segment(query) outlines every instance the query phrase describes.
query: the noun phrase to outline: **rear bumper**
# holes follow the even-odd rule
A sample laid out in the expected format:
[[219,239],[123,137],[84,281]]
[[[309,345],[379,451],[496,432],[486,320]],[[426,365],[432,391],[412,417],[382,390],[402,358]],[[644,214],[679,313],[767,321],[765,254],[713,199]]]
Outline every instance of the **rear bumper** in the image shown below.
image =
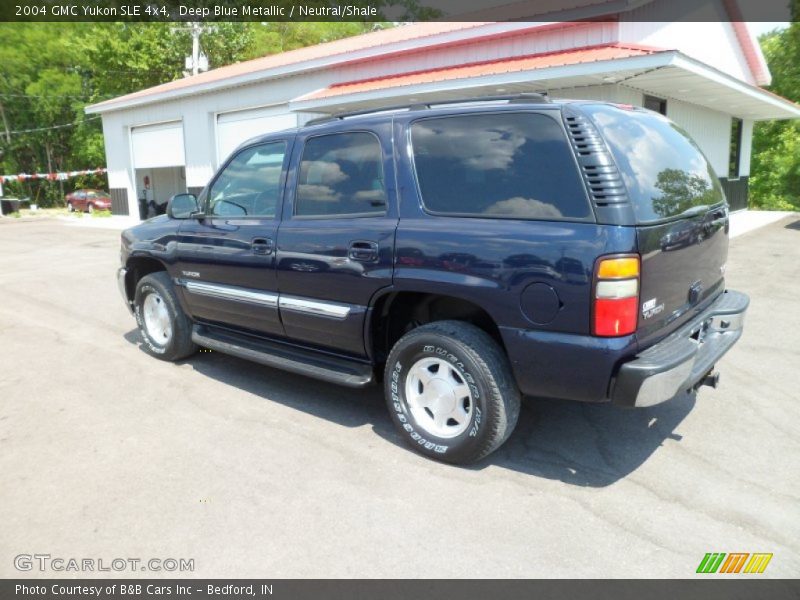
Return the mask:
[[749,297],[739,292],[727,290],[710,306],[680,329],[663,340],[640,353],[632,360],[621,366],[612,388],[611,399],[617,405],[628,407],[641,407],[655,405],[670,399],[680,392],[695,387],[741,336],[744,317],[749,304]]
[[126,284],[127,268],[122,267],[117,270],[117,280],[118,288],[127,308],[132,315],[133,313],[133,306],[131,301],[128,297]]

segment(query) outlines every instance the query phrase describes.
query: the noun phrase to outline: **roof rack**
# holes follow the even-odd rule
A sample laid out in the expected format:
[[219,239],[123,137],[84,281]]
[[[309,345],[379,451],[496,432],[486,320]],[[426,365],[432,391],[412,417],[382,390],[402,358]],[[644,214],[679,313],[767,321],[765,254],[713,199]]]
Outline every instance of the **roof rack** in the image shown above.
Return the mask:
[[510,104],[519,103],[547,103],[551,102],[546,91],[533,93],[522,93],[510,95],[490,96],[483,96],[468,98],[439,100],[427,102],[420,102],[409,104],[394,105],[357,111],[349,111],[331,114],[326,116],[313,119],[307,122],[304,126],[310,126],[344,119],[359,116],[382,112],[387,112],[404,110],[413,111],[430,109],[435,106],[469,103],[506,101]]

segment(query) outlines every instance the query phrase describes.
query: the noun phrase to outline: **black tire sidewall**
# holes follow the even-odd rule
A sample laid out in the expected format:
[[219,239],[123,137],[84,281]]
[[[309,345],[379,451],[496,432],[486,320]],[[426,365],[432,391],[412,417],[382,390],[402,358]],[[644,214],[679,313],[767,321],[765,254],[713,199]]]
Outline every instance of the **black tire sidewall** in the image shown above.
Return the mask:
[[[468,463],[480,458],[484,450],[491,442],[491,420],[498,418],[491,388],[487,380],[491,375],[486,368],[473,359],[462,343],[446,336],[431,332],[420,332],[406,341],[401,340],[391,354],[386,366],[385,383],[386,400],[395,425],[410,445],[423,454],[442,461],[456,463]],[[473,405],[471,420],[466,430],[457,436],[450,438],[442,438],[431,434],[419,425],[409,409],[405,393],[406,380],[410,369],[416,362],[425,358],[439,358],[453,365],[471,389]]]

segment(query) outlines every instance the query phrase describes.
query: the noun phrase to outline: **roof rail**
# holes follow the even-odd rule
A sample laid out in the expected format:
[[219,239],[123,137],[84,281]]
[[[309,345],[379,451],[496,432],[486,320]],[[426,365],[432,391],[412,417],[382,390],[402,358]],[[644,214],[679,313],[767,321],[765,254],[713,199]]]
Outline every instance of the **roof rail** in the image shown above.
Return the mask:
[[509,103],[547,103],[551,102],[546,91],[534,93],[522,93],[510,95],[484,96],[456,99],[448,99],[380,107],[358,111],[347,111],[316,118],[307,122],[304,126],[310,126],[340,120],[347,118],[382,112],[387,112],[405,110],[412,111],[429,109],[435,106],[466,103],[507,101]]

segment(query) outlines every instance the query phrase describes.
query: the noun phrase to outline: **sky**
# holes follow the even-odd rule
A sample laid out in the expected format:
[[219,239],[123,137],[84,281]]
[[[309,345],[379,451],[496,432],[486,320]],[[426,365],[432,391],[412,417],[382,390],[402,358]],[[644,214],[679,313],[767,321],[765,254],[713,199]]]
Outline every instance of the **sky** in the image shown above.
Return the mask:
[[781,29],[788,27],[791,24],[788,22],[749,22],[748,26],[750,30],[756,37],[764,33],[771,31],[776,28]]

